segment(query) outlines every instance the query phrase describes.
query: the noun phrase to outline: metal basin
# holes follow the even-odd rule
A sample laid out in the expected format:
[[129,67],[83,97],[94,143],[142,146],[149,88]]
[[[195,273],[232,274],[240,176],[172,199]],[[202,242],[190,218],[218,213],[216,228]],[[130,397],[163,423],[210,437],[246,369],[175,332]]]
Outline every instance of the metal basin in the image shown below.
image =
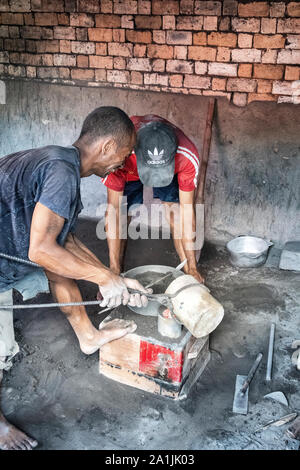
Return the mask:
[[[160,283],[155,284],[152,288],[154,293],[164,293],[173,280],[182,275],[183,275],[183,271],[179,271],[172,267],[160,265],[146,265],[131,269],[124,274],[125,277],[136,279],[143,285],[145,286],[158,279],[162,277],[169,272],[173,273],[167,278]],[[147,307],[140,307],[142,308],[128,306],[131,310],[139,314],[150,316],[158,316],[159,309],[162,305],[160,303],[153,301],[149,301]]]
[[240,267],[255,267],[260,266],[264,264],[266,260],[269,248],[273,243],[265,240],[261,238],[252,236],[240,236],[228,242],[226,246],[230,254],[230,261],[232,265]]

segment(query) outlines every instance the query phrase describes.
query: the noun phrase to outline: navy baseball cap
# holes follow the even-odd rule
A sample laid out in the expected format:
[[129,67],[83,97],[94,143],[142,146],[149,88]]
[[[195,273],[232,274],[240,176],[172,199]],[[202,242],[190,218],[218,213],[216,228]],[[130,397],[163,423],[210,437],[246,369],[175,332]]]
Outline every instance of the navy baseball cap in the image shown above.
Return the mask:
[[177,140],[176,135],[172,127],[165,123],[160,121],[153,121],[146,124],[139,129],[137,133],[137,143],[135,147],[135,152],[137,159],[137,169],[141,181],[145,186],[156,187],[164,187],[169,185],[172,181],[174,177],[175,167],[175,156],[177,149]]

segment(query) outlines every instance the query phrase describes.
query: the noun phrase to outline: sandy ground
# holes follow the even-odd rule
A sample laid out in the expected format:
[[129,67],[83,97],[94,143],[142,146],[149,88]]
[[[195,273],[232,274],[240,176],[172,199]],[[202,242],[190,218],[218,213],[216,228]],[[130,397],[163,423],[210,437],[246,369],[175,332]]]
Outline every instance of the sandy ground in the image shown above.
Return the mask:
[[[3,410],[9,419],[40,441],[39,449],[185,449],[298,449],[299,441],[291,440],[285,434],[288,425],[251,434],[259,427],[273,419],[279,418],[295,410],[300,412],[300,374],[291,363],[291,341],[300,338],[300,275],[289,272],[283,272],[273,268],[239,269],[230,266],[225,248],[207,246],[201,258],[201,266],[211,293],[224,305],[225,315],[223,322],[211,336],[212,360],[186,400],[177,402],[116,383],[98,375],[98,353],[86,357],[80,350],[76,337],[62,313],[56,309],[15,310],[15,324],[16,334],[21,350],[11,371],[5,374],[2,399]],[[126,261],[126,268],[149,264],[178,265],[178,260],[170,240],[136,240],[129,243]],[[231,412],[236,374],[246,375],[259,351],[264,354],[262,363],[250,387],[248,416],[236,415]],[[77,234],[103,261],[107,262],[107,248],[105,242],[97,240],[94,222],[81,220]],[[265,382],[269,329],[272,321],[276,321],[276,332],[272,382]],[[285,393],[289,403],[289,408],[262,397],[267,393],[280,390]],[[84,299],[94,300],[97,288],[83,281],[80,285]],[[91,307],[88,311],[94,324],[98,326],[103,317],[97,314],[98,308]],[[39,295],[36,302],[51,302],[51,295]],[[21,302],[21,297],[16,293],[14,303]]]

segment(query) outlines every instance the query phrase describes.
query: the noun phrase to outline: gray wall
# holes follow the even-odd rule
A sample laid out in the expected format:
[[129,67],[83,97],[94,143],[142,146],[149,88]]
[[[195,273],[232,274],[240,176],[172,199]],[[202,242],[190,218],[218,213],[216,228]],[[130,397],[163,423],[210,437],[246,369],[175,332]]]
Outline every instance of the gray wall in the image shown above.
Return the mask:
[[[299,207],[300,203],[300,106],[294,105],[267,103],[253,103],[245,108],[238,108],[222,99],[218,99],[206,185],[206,239],[224,242],[239,234],[254,234],[271,239],[280,245],[288,240],[300,239]],[[183,129],[201,150],[201,142],[203,134],[208,100],[203,97],[161,93],[139,92],[106,88],[90,88],[21,81],[6,81],[7,92],[5,105],[0,105],[0,156],[26,148],[49,144],[70,145],[79,134],[83,119],[94,108],[101,105],[117,105],[130,114],[155,113],[165,117]],[[96,207],[105,201],[106,191],[96,176],[82,180],[82,195],[84,206],[83,216],[96,217]]]

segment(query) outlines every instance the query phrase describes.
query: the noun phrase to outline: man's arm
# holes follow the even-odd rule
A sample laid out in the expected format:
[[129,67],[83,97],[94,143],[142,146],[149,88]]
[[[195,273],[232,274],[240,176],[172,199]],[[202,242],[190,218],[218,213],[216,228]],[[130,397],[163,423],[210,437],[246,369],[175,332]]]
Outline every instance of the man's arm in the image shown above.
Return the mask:
[[106,232],[109,251],[110,267],[114,273],[120,273],[120,262],[122,246],[122,241],[120,238],[120,220],[121,216],[120,209],[120,199],[123,195],[123,191],[115,191],[108,188],[107,193],[107,200],[108,206],[106,212],[106,221],[105,228]]
[[180,220],[181,228],[182,244],[187,260],[187,268],[186,272],[191,275],[195,277],[200,283],[204,282],[204,279],[197,269],[197,265],[195,249],[194,245],[195,241],[196,233],[196,222],[194,200],[194,191],[183,191],[179,190],[180,212]]

